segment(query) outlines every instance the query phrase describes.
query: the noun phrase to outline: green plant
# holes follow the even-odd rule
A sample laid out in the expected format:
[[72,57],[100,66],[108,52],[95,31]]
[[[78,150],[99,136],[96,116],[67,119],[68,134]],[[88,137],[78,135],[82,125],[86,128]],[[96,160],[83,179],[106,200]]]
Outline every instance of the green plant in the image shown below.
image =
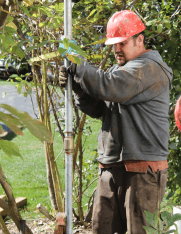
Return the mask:
[[[178,230],[177,226],[175,222],[181,220],[181,214],[177,214],[171,215],[171,213],[167,211],[162,211],[158,210],[154,213],[150,213],[152,212],[145,211],[146,220],[147,222],[150,226],[144,226],[144,230],[145,229],[147,234],[164,234],[173,233],[178,234]],[[172,229],[172,227],[173,226],[176,228]]]

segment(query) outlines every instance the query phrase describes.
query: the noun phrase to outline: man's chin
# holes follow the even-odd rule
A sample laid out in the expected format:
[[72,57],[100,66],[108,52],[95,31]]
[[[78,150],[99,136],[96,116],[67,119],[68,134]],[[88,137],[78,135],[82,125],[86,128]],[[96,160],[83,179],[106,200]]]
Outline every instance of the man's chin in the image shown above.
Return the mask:
[[121,67],[119,66],[124,66],[127,62],[128,61],[117,61],[118,66]]

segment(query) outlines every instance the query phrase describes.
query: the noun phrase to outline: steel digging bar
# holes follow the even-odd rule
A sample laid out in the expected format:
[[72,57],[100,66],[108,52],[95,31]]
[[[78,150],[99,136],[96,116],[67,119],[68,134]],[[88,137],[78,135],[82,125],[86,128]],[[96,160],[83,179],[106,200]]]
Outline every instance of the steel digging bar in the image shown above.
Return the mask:
[[[73,171],[72,173],[73,163],[73,147],[74,143],[73,143],[72,122],[73,118],[72,107],[72,80],[70,76],[71,75],[69,75],[67,84],[65,88],[65,137],[64,141],[65,157],[65,205],[66,227],[66,233],[68,234],[72,234],[72,177]],[[72,1],[70,0],[64,0],[64,36],[68,38],[70,41],[72,38]],[[64,64],[66,68],[70,65],[69,61],[65,59]]]

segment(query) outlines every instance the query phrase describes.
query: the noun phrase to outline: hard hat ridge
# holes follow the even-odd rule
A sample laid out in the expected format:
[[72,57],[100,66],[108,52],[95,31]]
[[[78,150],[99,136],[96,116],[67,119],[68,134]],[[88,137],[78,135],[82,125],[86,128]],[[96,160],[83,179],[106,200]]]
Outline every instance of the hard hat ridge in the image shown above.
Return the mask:
[[135,35],[141,32],[145,29],[145,25],[144,25],[139,17],[133,12],[129,10],[124,10],[114,13],[113,15],[108,22],[107,27],[107,36],[106,34],[107,39],[105,43],[107,45],[115,44],[123,41],[127,39],[131,36]]

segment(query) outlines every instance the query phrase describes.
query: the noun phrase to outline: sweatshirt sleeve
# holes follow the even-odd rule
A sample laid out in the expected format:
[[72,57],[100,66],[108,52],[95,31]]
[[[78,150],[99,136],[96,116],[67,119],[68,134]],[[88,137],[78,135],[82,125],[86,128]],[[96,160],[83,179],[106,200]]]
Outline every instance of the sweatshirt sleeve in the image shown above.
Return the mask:
[[104,101],[97,99],[96,99],[92,97],[86,93],[84,93],[81,97],[77,95],[75,95],[75,103],[78,108],[79,109],[86,114],[92,117],[93,118],[97,118],[102,117],[104,109],[105,104]]
[[168,78],[166,74],[160,66],[156,62],[146,58],[139,58],[129,61],[126,65],[111,72],[106,73],[102,70],[95,67],[87,62],[83,62],[82,64],[77,67],[76,74],[74,78],[77,83],[79,83],[84,91],[91,96],[95,97],[97,99],[119,103],[126,105],[150,100],[164,92],[169,84]]

